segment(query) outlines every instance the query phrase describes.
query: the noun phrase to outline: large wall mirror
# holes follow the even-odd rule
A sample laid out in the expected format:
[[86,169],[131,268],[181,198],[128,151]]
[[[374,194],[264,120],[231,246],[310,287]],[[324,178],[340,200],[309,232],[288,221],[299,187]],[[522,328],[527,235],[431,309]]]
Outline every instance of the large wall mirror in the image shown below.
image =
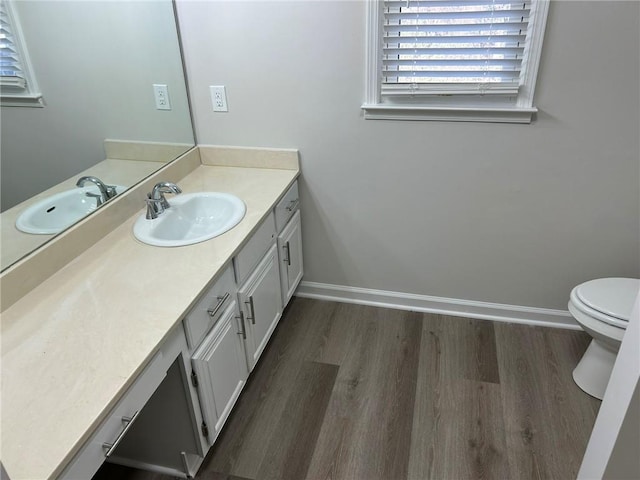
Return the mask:
[[21,36],[42,101],[30,106],[9,105],[9,96],[4,88],[0,116],[1,140],[1,270],[5,269],[46,242],[85,215],[105,204],[113,189],[105,196],[98,183],[91,179],[77,185],[81,177],[95,177],[107,186],[115,186],[118,193],[135,184],[195,145],[172,0],[135,1],[129,0],[80,1],[58,0],[13,0],[8,5],[15,36]]

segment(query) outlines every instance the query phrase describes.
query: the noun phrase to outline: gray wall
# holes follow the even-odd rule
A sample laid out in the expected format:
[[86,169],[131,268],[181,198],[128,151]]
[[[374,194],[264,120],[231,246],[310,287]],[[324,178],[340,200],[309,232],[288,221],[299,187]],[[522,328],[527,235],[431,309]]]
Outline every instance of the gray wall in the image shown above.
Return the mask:
[[[149,2],[77,1],[55,0],[51,1],[23,1],[15,3],[36,78],[46,103],[45,108],[3,107],[1,111],[2,161],[2,210],[6,209],[104,159],[103,142],[105,138],[129,140],[193,143],[193,139],[172,6],[170,0]],[[168,84],[173,109],[168,112],[155,110],[152,83]]]
[[[359,107],[364,100],[365,58],[365,3],[361,1],[325,2],[178,2],[199,143],[248,146],[297,147],[301,152],[305,280],[309,281],[517,305],[565,309],[571,287],[590,278],[608,276],[638,276],[640,266],[639,79],[639,12],[637,2],[552,2],[534,102],[541,111],[532,125],[419,122],[364,121]],[[226,84],[230,112],[213,113],[207,85]]]

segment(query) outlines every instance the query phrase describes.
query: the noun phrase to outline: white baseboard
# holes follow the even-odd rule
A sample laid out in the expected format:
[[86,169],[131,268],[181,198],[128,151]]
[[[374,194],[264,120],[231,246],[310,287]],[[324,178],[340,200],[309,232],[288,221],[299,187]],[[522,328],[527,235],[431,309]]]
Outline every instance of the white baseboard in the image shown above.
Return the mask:
[[581,329],[568,311],[474,301],[370,289],[303,281],[297,288],[295,295],[299,297],[311,298],[405,310],[441,314],[487,320],[577,330]]

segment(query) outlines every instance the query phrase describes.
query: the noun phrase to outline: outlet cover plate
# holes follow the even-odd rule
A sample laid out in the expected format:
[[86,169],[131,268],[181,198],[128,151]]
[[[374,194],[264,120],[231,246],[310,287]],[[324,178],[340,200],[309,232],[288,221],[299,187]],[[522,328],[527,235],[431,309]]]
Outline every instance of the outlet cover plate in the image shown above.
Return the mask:
[[210,86],[210,91],[213,109],[213,111],[220,112],[228,112],[228,107],[227,103],[226,90],[225,86]]

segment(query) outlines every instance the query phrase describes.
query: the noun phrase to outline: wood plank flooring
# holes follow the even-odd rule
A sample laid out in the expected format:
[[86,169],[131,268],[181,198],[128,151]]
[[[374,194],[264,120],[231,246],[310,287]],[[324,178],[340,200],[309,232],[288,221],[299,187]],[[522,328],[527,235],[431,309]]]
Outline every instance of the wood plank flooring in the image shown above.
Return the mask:
[[[589,337],[582,332],[534,327],[295,298],[287,310],[221,434],[195,478],[211,480],[306,479],[384,480],[419,479],[575,479],[600,403],[582,392],[573,382],[570,373],[589,343]],[[169,477],[106,464],[93,480],[113,479],[140,480],[165,480]]]

